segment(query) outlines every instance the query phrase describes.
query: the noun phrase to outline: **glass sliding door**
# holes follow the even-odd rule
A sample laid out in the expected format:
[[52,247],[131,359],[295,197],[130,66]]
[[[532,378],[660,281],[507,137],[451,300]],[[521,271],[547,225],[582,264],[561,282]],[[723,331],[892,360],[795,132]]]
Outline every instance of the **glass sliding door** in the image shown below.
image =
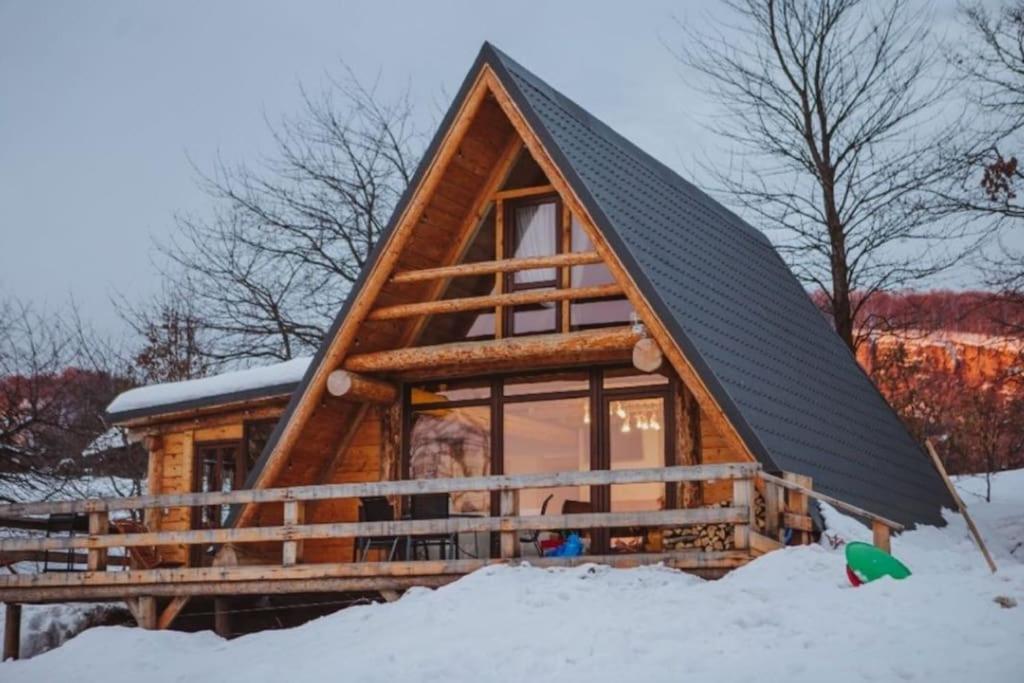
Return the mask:
[[[590,440],[589,397],[547,400],[534,400],[505,403],[503,408],[504,474],[551,473],[589,470],[591,457]],[[562,487],[555,489],[525,489],[520,494],[520,513],[526,515],[541,514],[543,506],[545,514],[560,513],[566,500],[589,501],[589,487]]]
[[[601,464],[611,470],[660,468],[672,464],[669,436],[671,431],[666,419],[666,395],[645,395],[611,391],[605,398],[604,451]],[[616,512],[654,511],[668,509],[676,502],[669,499],[670,488],[663,483],[652,482],[605,487],[602,492],[600,509]],[[641,552],[647,549],[646,529],[639,527],[612,529],[596,538],[600,551],[623,552]]]

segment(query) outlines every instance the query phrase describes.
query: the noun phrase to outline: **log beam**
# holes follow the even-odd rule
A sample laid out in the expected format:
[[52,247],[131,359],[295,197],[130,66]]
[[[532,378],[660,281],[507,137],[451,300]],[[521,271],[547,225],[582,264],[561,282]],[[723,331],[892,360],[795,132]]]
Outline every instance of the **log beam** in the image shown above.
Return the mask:
[[566,253],[540,257],[526,257],[466,263],[427,269],[405,271],[395,274],[391,279],[392,284],[408,283],[456,277],[476,276],[535,269],[596,264],[601,262],[600,255],[592,251],[584,252]]
[[440,314],[453,313],[494,308],[572,300],[595,299],[623,295],[623,290],[617,283],[597,286],[567,289],[529,290],[510,293],[430,301],[381,307],[370,312],[366,319],[377,321]]
[[349,400],[385,404],[390,404],[398,399],[398,389],[391,383],[342,369],[338,369],[330,373],[327,380],[328,393],[333,396]]
[[477,342],[465,342],[355,354],[348,357],[344,364],[347,369],[362,372],[396,372],[422,370],[434,370],[441,367],[455,365],[492,365],[513,362],[517,363],[556,364],[568,364],[583,362],[615,352],[628,353],[639,338],[639,334],[628,327],[598,329],[581,332],[551,334]]

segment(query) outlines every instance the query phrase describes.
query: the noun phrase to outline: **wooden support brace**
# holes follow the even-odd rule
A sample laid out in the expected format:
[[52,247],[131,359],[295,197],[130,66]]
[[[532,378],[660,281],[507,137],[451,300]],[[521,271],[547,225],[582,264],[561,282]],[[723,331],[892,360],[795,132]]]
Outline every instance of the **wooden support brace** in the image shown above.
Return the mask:
[[[109,526],[108,513],[105,511],[93,512],[89,514],[89,534],[93,536],[104,535],[109,532]],[[88,550],[87,563],[87,567],[89,571],[105,571],[107,567],[107,548],[94,548]]]
[[355,401],[363,401],[382,404],[390,404],[397,400],[398,394],[397,388],[391,383],[342,369],[338,369],[330,373],[327,380],[328,393],[333,396]]
[[20,655],[21,623],[22,609],[22,605],[17,603],[6,603],[5,608],[4,636],[3,653],[2,661],[13,660],[19,659]]
[[[284,503],[284,513],[283,520],[285,525],[299,525],[304,523],[304,511],[305,507],[301,501],[290,500]],[[289,566],[297,564],[301,558],[302,541],[296,540],[287,540],[283,542],[282,551],[282,565]]]

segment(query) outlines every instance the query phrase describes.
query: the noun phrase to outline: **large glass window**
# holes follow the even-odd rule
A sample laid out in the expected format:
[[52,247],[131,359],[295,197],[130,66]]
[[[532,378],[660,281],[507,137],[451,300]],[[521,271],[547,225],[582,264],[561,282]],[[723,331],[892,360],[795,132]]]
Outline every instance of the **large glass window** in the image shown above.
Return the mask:
[[[491,413],[487,406],[464,406],[455,408],[445,407],[413,411],[409,439],[409,475],[414,479],[447,478],[483,476],[491,474]],[[489,495],[485,492],[459,492],[451,494],[450,511],[463,514],[489,511]]]
[[[630,321],[633,309],[626,297],[619,296],[611,298],[572,302],[570,309],[570,324],[573,329],[580,329],[625,323]],[[598,263],[572,267],[570,278],[571,286],[575,288],[598,286],[614,283],[614,278],[606,264]],[[576,217],[573,215],[571,225],[571,251],[576,252],[585,252],[594,250],[594,246]]]
[[[548,472],[585,471],[591,469],[589,397],[574,398],[507,403],[503,406],[504,470],[505,474],[518,474]],[[589,501],[589,487],[564,487],[555,489],[529,489],[520,492],[520,512],[527,515],[546,513],[560,513],[566,500]]]
[[[507,211],[506,256],[510,258],[523,258],[556,255],[560,250],[560,226],[561,204],[554,198],[542,198],[509,202]],[[559,303],[551,302],[516,306],[509,310],[507,320],[509,334],[513,335],[552,332],[559,328]],[[550,290],[558,287],[559,268],[542,268],[512,272],[505,276],[505,288],[507,292],[530,290]]]

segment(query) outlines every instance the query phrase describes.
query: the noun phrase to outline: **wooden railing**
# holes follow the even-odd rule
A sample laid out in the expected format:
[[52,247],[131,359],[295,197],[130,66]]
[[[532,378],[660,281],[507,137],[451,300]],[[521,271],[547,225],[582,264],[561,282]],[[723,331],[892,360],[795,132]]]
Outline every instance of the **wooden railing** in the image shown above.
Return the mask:
[[[298,592],[390,589],[437,584],[486,565],[516,557],[520,550],[519,532],[539,530],[638,528],[656,529],[715,524],[730,525],[732,532],[731,548],[713,552],[696,549],[571,558],[530,558],[538,566],[593,561],[625,566],[662,561],[682,569],[723,570],[741,565],[753,556],[780,547],[784,528],[799,535],[793,542],[808,542],[812,528],[806,506],[812,496],[870,520],[876,528],[876,542],[887,548],[889,531],[903,528],[896,523],[813,490],[809,479],[795,475],[775,476],[762,472],[758,464],[737,463],[626,470],[548,473],[305,486],[225,492],[167,494],[135,497],[0,505],[0,519],[59,513],[88,514],[90,534],[66,537],[0,538],[0,554],[86,550],[89,571],[73,574],[0,576],[0,601],[115,598],[126,596],[239,594],[249,592]],[[712,481],[732,481],[732,497],[730,505],[626,512],[594,512],[571,514],[520,515],[518,501],[521,490],[563,487]],[[453,535],[472,532],[499,534],[499,558],[430,561],[302,563],[302,542],[323,539]],[[360,522],[303,523],[305,506],[312,501],[379,496],[398,497],[434,493],[449,494],[473,491],[495,492],[501,504],[497,516]],[[283,504],[283,522],[277,525],[195,530],[161,530],[116,534],[108,523],[110,512],[244,504]],[[186,545],[228,545],[269,542],[282,544],[279,564],[251,566],[184,567],[106,571],[108,549]],[[754,509],[758,490],[764,497],[766,514],[760,524]]]

